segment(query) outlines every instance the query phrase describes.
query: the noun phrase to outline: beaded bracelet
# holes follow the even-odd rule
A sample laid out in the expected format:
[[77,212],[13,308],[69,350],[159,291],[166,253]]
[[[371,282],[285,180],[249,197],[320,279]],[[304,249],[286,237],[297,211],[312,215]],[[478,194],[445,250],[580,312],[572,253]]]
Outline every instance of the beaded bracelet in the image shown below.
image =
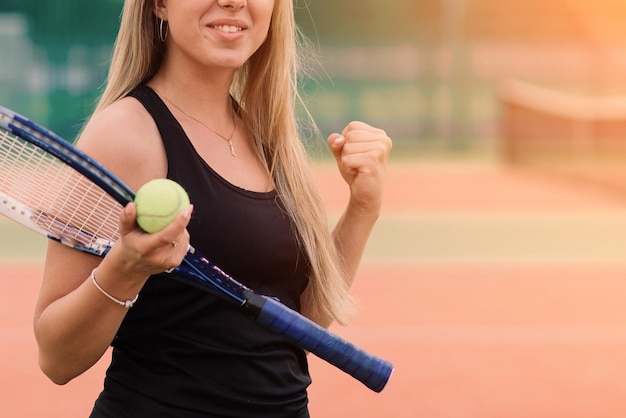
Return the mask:
[[91,273],[90,277],[92,282],[101,293],[114,302],[128,309],[132,308],[136,301],[138,300],[139,294],[136,295],[132,300],[130,299],[123,301],[116,298],[107,292],[97,283],[95,275],[97,268],[94,268]]

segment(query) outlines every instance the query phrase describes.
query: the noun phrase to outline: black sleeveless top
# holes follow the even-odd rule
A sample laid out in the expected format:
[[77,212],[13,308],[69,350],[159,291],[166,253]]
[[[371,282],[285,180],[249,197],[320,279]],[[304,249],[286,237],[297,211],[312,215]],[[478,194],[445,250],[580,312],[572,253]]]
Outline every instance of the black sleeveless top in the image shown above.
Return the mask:
[[[96,403],[92,417],[177,417],[298,418],[307,416],[307,388],[310,382],[306,357],[303,350],[259,326],[239,309],[203,291],[158,275],[150,278],[142,290],[137,303],[127,314],[113,342],[112,362],[107,372],[104,390]],[[248,191],[231,184],[218,174],[199,156],[180,125],[154,91],[144,85],[129,94],[140,101],[154,119],[162,137],[168,160],[168,177],[180,183],[188,192],[195,209],[188,228],[192,245],[239,281],[261,293],[277,297],[293,309],[300,311],[300,297],[308,283],[309,265],[297,241],[292,225],[276,192],[261,193]]]

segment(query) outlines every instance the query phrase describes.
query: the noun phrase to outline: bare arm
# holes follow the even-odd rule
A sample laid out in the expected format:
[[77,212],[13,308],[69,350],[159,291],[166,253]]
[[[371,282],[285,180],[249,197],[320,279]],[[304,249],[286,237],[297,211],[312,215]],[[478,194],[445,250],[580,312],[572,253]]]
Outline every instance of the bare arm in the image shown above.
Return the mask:
[[[126,308],[111,301],[97,289],[90,279],[91,271],[97,267],[96,275],[99,286],[120,300],[132,299],[140,290],[150,275],[178,265],[184,255],[189,237],[185,229],[191,212],[187,210],[172,224],[157,234],[145,234],[136,226],[134,205],[130,204],[122,213],[120,224],[121,237],[104,259],[82,253],[54,242],[48,244],[43,279],[34,317],[34,329],[39,349],[40,367],[51,380],[59,384],[66,383],[95,364],[109,346],[127,312]],[[160,148],[145,148],[159,135],[137,110],[138,104],[128,100],[95,117],[85,131],[80,141],[81,148],[135,188],[152,178],[165,176],[166,169],[159,156]],[[171,244],[172,240],[182,244],[175,248]]]
[[351,122],[341,134],[333,134],[328,138],[329,145],[337,162],[339,170],[350,189],[350,198],[347,207],[333,231],[333,237],[336,245],[350,284],[354,278],[372,230],[380,214],[387,164],[392,145],[391,141],[384,131],[372,127],[362,122]]

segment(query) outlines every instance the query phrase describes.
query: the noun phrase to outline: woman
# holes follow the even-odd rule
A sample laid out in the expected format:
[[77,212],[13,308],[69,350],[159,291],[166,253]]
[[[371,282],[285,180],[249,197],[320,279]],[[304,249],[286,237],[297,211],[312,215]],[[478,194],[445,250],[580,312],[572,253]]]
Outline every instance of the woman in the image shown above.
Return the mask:
[[112,344],[113,352],[103,391],[94,407],[91,417],[308,417],[306,388],[310,383],[305,352],[263,329],[232,307],[206,293],[158,275],[181,262],[189,242],[240,281],[258,291],[273,296],[322,325],[345,321],[350,307],[349,289],[370,233],[379,214],[386,164],[392,143],[384,132],[361,122],[350,123],[341,134],[332,134],[327,140],[351,193],[347,208],[332,233],[327,230],[323,208],[311,182],[294,117],[296,93],[296,34],[291,0],[126,0],[107,85],[97,108],[82,134],[78,145],[135,189],[154,178],[172,178],[188,190],[193,205],[162,231],[149,235],[137,228],[133,203],[124,208],[120,221],[121,238],[103,260],[51,242],[47,252],[44,275],[34,321],[42,371],[54,382],[62,385],[90,368]]

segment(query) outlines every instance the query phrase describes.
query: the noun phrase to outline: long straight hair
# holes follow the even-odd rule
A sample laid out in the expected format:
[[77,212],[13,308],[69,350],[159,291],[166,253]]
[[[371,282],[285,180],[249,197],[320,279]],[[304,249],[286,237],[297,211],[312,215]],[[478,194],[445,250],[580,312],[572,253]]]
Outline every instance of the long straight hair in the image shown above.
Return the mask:
[[[266,41],[236,73],[230,92],[239,102],[242,120],[254,139],[258,154],[269,170],[277,191],[284,203],[296,231],[297,238],[305,250],[311,266],[311,278],[302,298],[302,310],[305,315],[326,327],[334,320],[345,324],[353,307],[348,284],[331,234],[323,205],[311,177],[306,150],[299,136],[295,113],[295,105],[302,102],[297,90],[300,70],[299,48],[305,44],[295,22],[292,0],[275,0],[272,19]],[[148,81],[154,76],[162,62],[166,43],[159,41],[156,17],[153,13],[153,0],[125,0],[119,32],[116,41],[106,87],[96,108],[95,113],[125,96],[137,86]]]

